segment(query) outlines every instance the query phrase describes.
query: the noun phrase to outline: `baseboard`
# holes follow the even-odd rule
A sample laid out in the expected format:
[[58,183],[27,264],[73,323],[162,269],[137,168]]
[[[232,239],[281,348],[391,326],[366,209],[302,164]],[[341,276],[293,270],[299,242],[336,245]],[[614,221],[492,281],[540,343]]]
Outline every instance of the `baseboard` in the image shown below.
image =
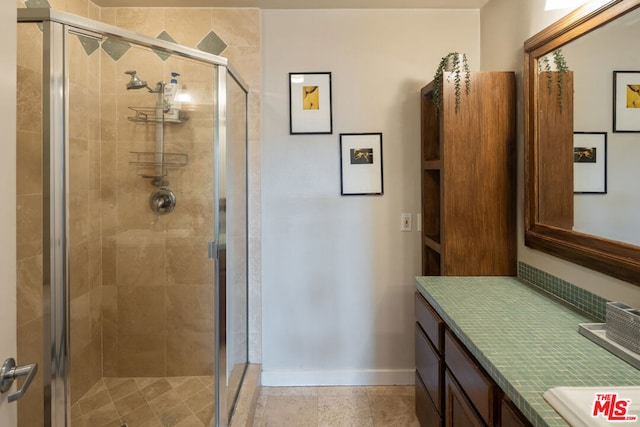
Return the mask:
[[337,371],[325,370],[263,370],[261,380],[262,386],[364,386],[369,385],[373,386],[388,385],[413,385],[415,381],[415,369],[409,370],[341,370]]

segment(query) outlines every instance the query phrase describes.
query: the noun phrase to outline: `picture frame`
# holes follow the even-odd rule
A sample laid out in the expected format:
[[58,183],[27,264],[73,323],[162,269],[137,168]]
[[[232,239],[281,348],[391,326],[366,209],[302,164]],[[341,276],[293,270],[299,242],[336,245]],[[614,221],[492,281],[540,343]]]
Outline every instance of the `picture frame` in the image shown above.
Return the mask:
[[298,72],[289,74],[289,86],[290,134],[332,134],[332,105],[331,72]]
[[607,132],[574,132],[574,193],[579,194],[607,194]]
[[613,71],[613,132],[640,132],[640,71]]
[[340,133],[341,181],[341,195],[383,195],[383,166],[382,143],[382,133]]

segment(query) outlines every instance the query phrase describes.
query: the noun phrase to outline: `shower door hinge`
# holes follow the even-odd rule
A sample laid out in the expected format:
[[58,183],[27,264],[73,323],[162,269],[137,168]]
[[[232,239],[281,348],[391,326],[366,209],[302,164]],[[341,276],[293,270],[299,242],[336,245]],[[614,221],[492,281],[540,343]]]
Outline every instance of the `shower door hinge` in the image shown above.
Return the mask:
[[208,258],[211,259],[218,259],[218,247],[217,242],[211,241],[212,242],[208,242]]

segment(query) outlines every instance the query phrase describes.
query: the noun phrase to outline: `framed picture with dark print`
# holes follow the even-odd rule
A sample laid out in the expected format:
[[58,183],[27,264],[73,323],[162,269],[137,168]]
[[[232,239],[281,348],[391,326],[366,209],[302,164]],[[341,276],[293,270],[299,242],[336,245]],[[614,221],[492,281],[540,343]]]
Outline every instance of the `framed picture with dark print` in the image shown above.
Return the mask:
[[289,73],[290,121],[290,134],[332,134],[331,76],[331,72],[312,72],[310,73]]
[[341,179],[341,195],[383,195],[383,187],[382,133],[342,133],[340,137]]
[[640,71],[613,71],[613,81],[614,85],[613,92],[613,132],[640,132]]
[[607,193],[607,132],[574,132],[574,193],[588,193],[603,194]]

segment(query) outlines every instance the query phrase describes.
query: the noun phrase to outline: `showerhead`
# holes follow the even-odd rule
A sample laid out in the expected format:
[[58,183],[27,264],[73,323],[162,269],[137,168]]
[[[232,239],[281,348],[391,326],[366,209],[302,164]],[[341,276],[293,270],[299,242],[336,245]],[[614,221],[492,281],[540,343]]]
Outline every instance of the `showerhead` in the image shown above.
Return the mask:
[[126,85],[127,90],[134,89],[148,88],[147,82],[145,81],[140,80],[137,75],[135,70],[131,71],[126,71],[125,74],[127,74],[131,75],[131,79]]

